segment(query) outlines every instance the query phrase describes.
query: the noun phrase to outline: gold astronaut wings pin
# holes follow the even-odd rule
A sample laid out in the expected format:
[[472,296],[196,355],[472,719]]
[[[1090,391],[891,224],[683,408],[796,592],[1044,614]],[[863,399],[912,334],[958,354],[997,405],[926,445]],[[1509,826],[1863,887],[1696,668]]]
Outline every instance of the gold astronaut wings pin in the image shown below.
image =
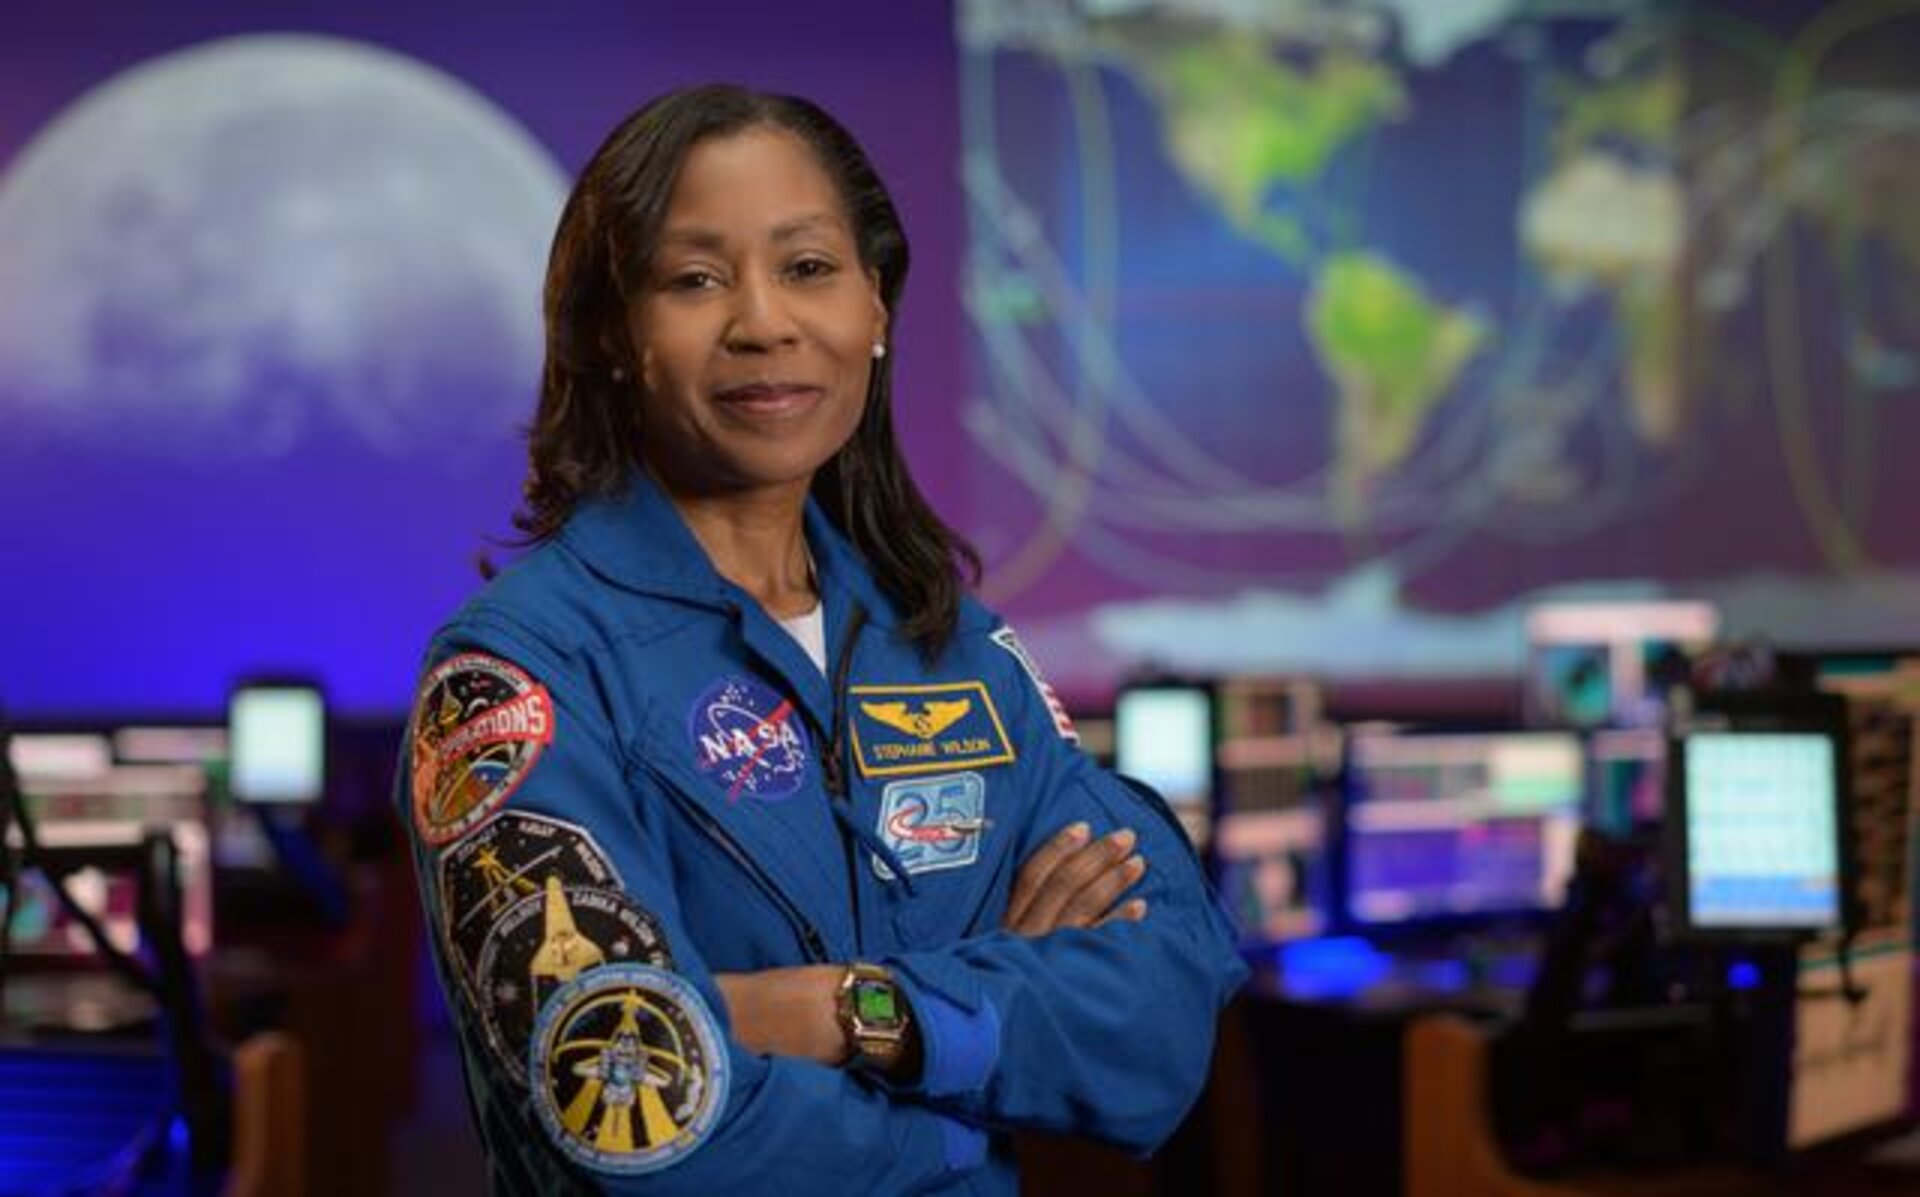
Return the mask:
[[873,718],[888,726],[928,740],[945,730],[964,717],[972,708],[972,700],[965,698],[949,701],[929,701],[918,709],[912,709],[907,702],[870,702],[861,704],[864,711]]

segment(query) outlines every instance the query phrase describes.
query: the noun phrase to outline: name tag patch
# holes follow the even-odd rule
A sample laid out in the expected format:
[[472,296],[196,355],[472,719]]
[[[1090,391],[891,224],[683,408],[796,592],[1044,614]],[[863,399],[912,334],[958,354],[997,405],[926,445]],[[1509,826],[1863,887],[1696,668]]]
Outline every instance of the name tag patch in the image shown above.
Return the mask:
[[903,685],[856,685],[849,688],[851,737],[859,770],[866,777],[902,776],[1013,762],[1016,755],[985,683],[976,680],[955,683]]
[[[984,812],[985,782],[979,773],[966,772],[935,777],[902,779],[888,783],[883,792],[879,817],[879,835],[910,875],[971,865],[978,859],[985,823]],[[883,880],[893,880],[893,871],[876,857],[873,861],[875,872]]]

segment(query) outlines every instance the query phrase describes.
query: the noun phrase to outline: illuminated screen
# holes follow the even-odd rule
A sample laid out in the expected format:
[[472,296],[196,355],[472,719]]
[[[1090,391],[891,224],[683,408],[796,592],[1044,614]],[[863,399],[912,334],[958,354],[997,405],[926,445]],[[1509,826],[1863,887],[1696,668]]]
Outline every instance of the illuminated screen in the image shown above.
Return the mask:
[[1526,699],[1528,721],[1534,725],[1578,728],[1658,726],[1665,721],[1667,692],[1688,683],[1692,657],[1711,644],[1720,626],[1718,613],[1710,604],[1682,601],[1553,603],[1532,608],[1527,618],[1528,664]]
[[1689,922],[1696,927],[1714,929],[1829,928],[1840,923],[1839,847],[1836,794],[1838,781],[1834,740],[1825,734],[1784,732],[1710,732],[1690,734],[1684,741],[1685,825]]
[[[196,957],[211,950],[213,939],[212,866],[205,808],[206,773],[196,765],[115,763],[106,756],[107,737],[83,735],[24,735],[14,738],[11,755],[19,769],[21,790],[34,817],[39,841],[47,849],[69,857],[95,849],[122,856],[151,828],[165,828],[178,854],[183,944]],[[46,878],[35,869],[23,872],[11,923],[12,950],[25,958],[90,957],[94,951],[83,927],[64,912]],[[114,944],[129,953],[138,948],[138,884],[130,870],[82,865],[65,874],[68,893],[100,922]],[[10,840],[18,848],[17,829]]]
[[111,766],[114,753],[109,737],[93,733],[17,733],[8,738],[9,761],[25,785],[25,779],[88,778],[105,773]]
[[1208,809],[1213,785],[1213,735],[1211,694],[1199,687],[1157,687],[1124,690],[1117,700],[1115,718],[1115,770],[1150,785],[1166,799],[1196,845],[1206,842]]
[[1326,821],[1319,809],[1295,809],[1223,814],[1215,827],[1213,844],[1219,898],[1244,943],[1274,943],[1315,935],[1324,930],[1327,886]]
[[234,695],[230,709],[230,786],[234,797],[242,801],[299,803],[319,801],[325,786],[325,705],[320,692],[306,687],[243,688]]
[[[1916,640],[1920,523],[1877,514],[1908,509],[1920,476],[1903,465],[1919,432],[1920,206],[1892,199],[1920,184],[1920,155],[1887,149],[1891,123],[1908,136],[1920,74],[1920,21],[1897,5],[1857,5],[1839,37],[1823,0],[1673,5],[1650,0],[1578,5],[1354,0],[1249,3],[969,0],[957,5],[969,251],[971,529],[985,542],[999,604],[1069,694],[1141,663],[1188,673],[1300,671],[1341,679],[1521,673],[1525,615],[1539,594],[1640,596],[1680,589],[1783,644],[1845,631],[1889,643]],[[1617,684],[1625,671],[1666,668],[1664,645],[1635,662],[1604,638],[1549,653],[1560,726],[1596,726],[1637,716],[1639,688]],[[1794,156],[1845,182],[1780,194],[1764,139],[1706,132],[1786,122]],[[1436,184],[1470,219],[1433,219]]]
[[1658,729],[1597,730],[1589,739],[1588,751],[1592,790],[1591,818],[1597,828],[1616,834],[1626,834],[1635,828],[1657,824],[1664,818],[1666,735]]
[[1572,868],[1584,779],[1584,763],[1579,739],[1567,733],[1421,734],[1360,730],[1350,739],[1348,833],[1348,914],[1357,922],[1373,924],[1547,909],[1558,905]]

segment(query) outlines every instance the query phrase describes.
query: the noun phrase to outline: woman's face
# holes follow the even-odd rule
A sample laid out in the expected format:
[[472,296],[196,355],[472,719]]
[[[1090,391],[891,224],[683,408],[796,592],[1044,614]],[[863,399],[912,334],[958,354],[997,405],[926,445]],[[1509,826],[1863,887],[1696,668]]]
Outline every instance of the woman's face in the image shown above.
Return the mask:
[[805,485],[850,437],[862,417],[875,346],[886,334],[886,313],[874,275],[862,268],[843,202],[810,149],[794,135],[776,129],[753,129],[700,142],[688,153],[674,186],[649,274],[627,311],[627,330],[634,350],[642,413],[642,455],[671,490],[707,496]]

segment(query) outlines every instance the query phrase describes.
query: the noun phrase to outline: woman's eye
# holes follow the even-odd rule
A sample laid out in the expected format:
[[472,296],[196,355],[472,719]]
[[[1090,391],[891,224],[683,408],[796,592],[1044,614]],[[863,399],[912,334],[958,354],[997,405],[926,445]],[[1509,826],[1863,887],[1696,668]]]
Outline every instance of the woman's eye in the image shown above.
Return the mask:
[[719,280],[712,272],[702,269],[689,269],[671,275],[668,281],[668,289],[676,291],[693,291],[706,289],[716,284]]
[[829,260],[816,258],[807,258],[796,261],[790,268],[791,273],[797,278],[804,280],[822,278],[834,273],[836,266]]

